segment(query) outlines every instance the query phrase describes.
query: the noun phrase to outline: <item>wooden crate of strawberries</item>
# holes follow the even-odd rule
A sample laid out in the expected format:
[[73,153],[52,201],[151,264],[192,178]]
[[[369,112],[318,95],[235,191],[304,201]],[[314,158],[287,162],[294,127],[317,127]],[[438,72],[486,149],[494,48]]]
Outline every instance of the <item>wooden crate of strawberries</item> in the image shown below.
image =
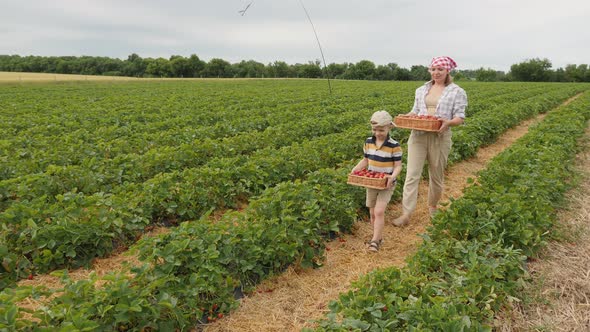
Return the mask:
[[435,116],[425,115],[417,115],[412,114],[408,115],[399,115],[394,118],[394,124],[399,128],[414,129],[418,130],[435,132],[439,130],[442,124],[442,119]]
[[348,175],[348,179],[347,183],[352,185],[365,187],[368,188],[381,189],[385,189],[387,184],[387,174],[368,170],[365,169],[360,171],[356,171]]

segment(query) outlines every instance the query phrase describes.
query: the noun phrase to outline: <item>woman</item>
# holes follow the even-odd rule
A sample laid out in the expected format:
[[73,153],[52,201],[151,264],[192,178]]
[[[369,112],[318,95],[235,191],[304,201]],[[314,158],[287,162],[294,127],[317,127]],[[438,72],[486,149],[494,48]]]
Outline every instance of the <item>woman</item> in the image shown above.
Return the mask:
[[412,213],[416,207],[419,184],[424,164],[427,159],[429,167],[429,183],[428,202],[430,214],[433,215],[437,210],[437,205],[443,190],[444,171],[452,144],[450,127],[461,125],[464,121],[467,102],[467,96],[464,90],[452,82],[451,72],[457,65],[452,58],[445,56],[432,58],[429,69],[432,79],[416,90],[415,95],[415,101],[412,111],[408,114],[437,116],[443,120],[439,132],[430,132],[413,130],[408,141],[407,152],[407,171],[403,191],[403,197],[402,201],[403,211],[402,215],[393,221],[394,226],[402,226],[408,224]]

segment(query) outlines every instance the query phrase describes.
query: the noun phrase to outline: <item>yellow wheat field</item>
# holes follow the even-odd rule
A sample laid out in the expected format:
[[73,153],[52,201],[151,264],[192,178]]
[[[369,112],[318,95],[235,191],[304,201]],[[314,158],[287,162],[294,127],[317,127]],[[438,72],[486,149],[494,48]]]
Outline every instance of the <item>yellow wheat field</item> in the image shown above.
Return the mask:
[[0,82],[32,82],[67,81],[108,81],[121,80],[125,81],[138,80],[138,78],[117,76],[105,76],[83,75],[63,74],[41,73],[12,72],[11,72],[0,72]]
[[[79,81],[148,81],[177,80],[197,80],[201,81],[206,80],[257,80],[260,78],[180,78],[141,78],[121,76],[110,76],[88,75],[64,74],[42,73],[14,72],[4,72],[0,71],[0,83],[29,82],[56,82]],[[272,78],[276,80],[277,79],[288,80],[292,78]]]

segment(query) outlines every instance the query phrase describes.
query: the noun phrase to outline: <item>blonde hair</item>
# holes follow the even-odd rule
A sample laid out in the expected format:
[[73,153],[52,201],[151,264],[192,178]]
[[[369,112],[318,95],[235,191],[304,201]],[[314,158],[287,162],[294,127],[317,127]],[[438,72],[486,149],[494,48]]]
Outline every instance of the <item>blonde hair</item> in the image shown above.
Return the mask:
[[450,70],[447,74],[446,78],[445,79],[445,86],[447,86],[451,84],[452,82],[453,84],[453,79],[451,75],[450,74]]

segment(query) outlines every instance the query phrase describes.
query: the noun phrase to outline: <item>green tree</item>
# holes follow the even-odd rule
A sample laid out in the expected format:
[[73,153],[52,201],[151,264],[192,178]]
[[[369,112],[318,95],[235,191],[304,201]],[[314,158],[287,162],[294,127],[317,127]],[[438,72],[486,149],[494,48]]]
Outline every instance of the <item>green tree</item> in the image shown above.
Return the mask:
[[172,55],[169,60],[172,77],[178,77],[182,78],[187,77],[192,77],[193,73],[190,66],[188,59],[178,55]]
[[298,77],[307,78],[321,78],[323,73],[321,68],[320,66],[320,62],[321,61],[317,60],[315,62],[311,61],[306,64],[299,64],[297,67],[297,73]]
[[190,70],[190,76],[188,77],[199,77],[201,76],[206,65],[206,62],[202,61],[196,54],[191,54],[191,55],[188,59],[188,63]]
[[553,76],[551,79],[551,81],[556,82],[568,82],[568,79],[564,69],[563,68],[559,68],[554,71]]
[[374,79],[379,80],[393,80],[394,78],[394,72],[393,68],[387,65],[379,65],[375,68],[374,75]]
[[330,71],[331,78],[342,78],[342,76],[346,71],[348,67],[348,63],[341,64],[333,63],[332,63],[327,66],[329,73]]
[[[66,74],[71,74],[72,72],[71,68],[72,66],[72,62],[67,60],[59,60],[56,67],[56,71],[57,73]],[[19,71],[23,71],[21,70],[16,70]]]
[[431,79],[431,77],[427,67],[422,65],[413,65],[410,70],[410,79],[413,81],[427,81]]
[[356,71],[359,77],[359,79],[368,80],[373,80],[375,76],[375,73],[376,67],[374,63],[368,60],[362,60],[355,64]]
[[588,65],[584,64],[578,65],[570,64],[566,66],[564,75],[567,81],[572,82],[589,82],[590,74],[588,67]]
[[410,81],[411,79],[411,75],[410,70],[400,67],[396,67],[398,68],[393,69],[393,79],[399,81]]
[[242,60],[241,62],[236,64],[232,65],[232,69],[235,77],[248,78],[261,78],[265,76],[266,72],[266,67],[261,63],[251,60],[246,61]]
[[143,77],[146,71],[147,65],[141,57],[134,53],[130,55],[124,62],[121,70],[123,75],[133,77]]
[[356,64],[350,63],[343,74],[341,75],[343,79],[356,80],[362,79],[361,78],[360,72],[357,68]]
[[552,75],[551,69],[552,65],[548,59],[544,59],[534,58],[511,66],[511,73],[512,77],[515,81],[534,82],[539,82],[548,81],[551,79]]
[[161,58],[154,59],[149,62],[146,68],[146,74],[152,77],[171,77],[173,76],[172,72],[172,68],[170,64],[170,61],[164,58],[160,57]]
[[488,82],[493,82],[498,80],[497,74],[495,70],[491,69],[492,68],[485,69],[482,67],[475,71],[475,77],[477,81]]
[[226,78],[233,77],[232,68],[231,64],[223,59],[217,58],[212,58],[206,65],[203,72],[205,77],[211,77]]
[[295,75],[294,74],[290,67],[286,62],[282,61],[275,61],[274,63],[270,64],[267,66],[267,70],[268,74],[270,77],[281,78],[293,77]]

